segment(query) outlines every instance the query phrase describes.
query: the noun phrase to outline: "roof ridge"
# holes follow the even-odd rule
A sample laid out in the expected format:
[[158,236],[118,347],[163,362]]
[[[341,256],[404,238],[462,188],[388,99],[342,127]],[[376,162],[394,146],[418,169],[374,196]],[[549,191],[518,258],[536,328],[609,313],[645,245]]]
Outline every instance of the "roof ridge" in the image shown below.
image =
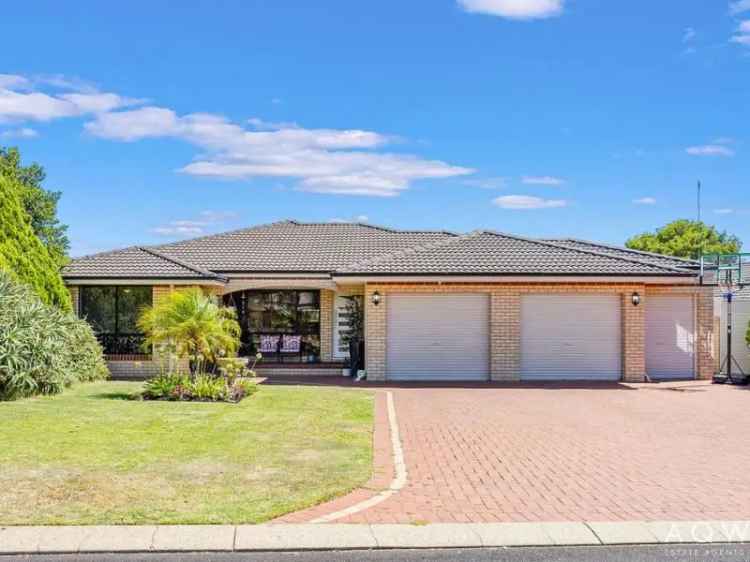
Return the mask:
[[107,255],[126,251],[136,249],[141,249],[137,244],[129,246],[96,252],[95,253],[71,258],[67,265],[74,262]]
[[182,244],[186,242],[191,242],[208,239],[213,237],[233,234],[248,231],[269,228],[276,225],[287,224],[299,224],[296,221],[285,219],[283,220],[275,221],[268,223],[264,223],[252,226],[247,226],[222,232],[207,234],[193,238],[189,238],[152,246],[160,249]]
[[154,256],[171,262],[184,268],[189,269],[206,277],[214,279],[225,279],[225,278],[209,270],[204,269],[177,258],[164,254],[152,248],[143,246],[138,246],[137,248]]
[[353,262],[344,269],[349,270],[358,267],[368,265],[380,264],[396,258],[422,251],[432,249],[439,248],[456,242],[474,237],[480,232],[474,231],[472,232],[458,235],[454,233],[453,237],[442,239],[424,244],[420,244],[399,249],[395,251],[382,254],[366,259]]
[[644,261],[617,256],[593,250],[583,249],[573,247],[538,239],[534,239],[490,230],[486,230],[482,232],[490,234],[537,244],[575,252],[593,255],[597,256],[651,267],[667,271],[685,273],[685,269],[659,265]]
[[611,244],[609,244],[571,237],[547,239],[540,239],[544,240],[556,242],[560,241],[565,242],[574,242],[594,246],[608,248],[616,250],[658,258],[683,262],[697,266],[700,265],[698,261],[693,259],[661,254],[654,252],[633,249],[628,247]]

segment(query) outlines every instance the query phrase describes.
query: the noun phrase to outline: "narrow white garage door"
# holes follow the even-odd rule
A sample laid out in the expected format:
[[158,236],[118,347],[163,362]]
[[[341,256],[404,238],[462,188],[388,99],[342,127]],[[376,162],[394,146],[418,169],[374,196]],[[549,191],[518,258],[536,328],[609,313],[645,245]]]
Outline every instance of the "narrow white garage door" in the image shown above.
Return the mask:
[[521,303],[521,380],[619,380],[621,376],[621,305],[619,295],[595,295],[543,294],[545,295],[523,295]]
[[389,294],[387,298],[386,367],[388,380],[487,380],[489,376],[489,296],[485,294]]
[[[744,289],[741,293],[734,296],[733,309],[732,354],[737,363],[733,363],[733,372],[738,374],[737,362],[744,373],[750,373],[750,351],[745,339],[750,321],[750,291]],[[725,360],[727,353],[727,301],[723,298],[719,303],[721,315],[721,320],[719,333],[720,357],[720,363]]]
[[687,296],[647,296],[645,300],[646,336],[646,370],[649,376],[655,379],[687,379],[694,378],[694,353],[695,343],[693,298]]

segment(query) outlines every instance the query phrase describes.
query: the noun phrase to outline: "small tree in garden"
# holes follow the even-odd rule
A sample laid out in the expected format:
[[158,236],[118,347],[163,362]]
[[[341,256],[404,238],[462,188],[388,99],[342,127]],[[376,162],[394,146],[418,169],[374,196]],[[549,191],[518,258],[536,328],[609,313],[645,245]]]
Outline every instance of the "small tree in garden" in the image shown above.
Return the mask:
[[218,358],[235,354],[239,348],[241,331],[233,308],[220,306],[213,298],[205,294],[197,287],[170,293],[166,298],[154,306],[144,309],[138,321],[138,326],[146,335],[145,345],[160,347],[173,353],[179,358],[188,359],[191,374],[204,371],[207,363],[216,364]]

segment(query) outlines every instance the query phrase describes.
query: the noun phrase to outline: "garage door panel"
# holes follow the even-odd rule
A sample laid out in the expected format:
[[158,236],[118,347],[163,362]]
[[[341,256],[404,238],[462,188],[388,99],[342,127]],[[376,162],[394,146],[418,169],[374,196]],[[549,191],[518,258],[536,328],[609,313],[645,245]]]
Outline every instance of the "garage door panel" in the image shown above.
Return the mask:
[[387,378],[391,380],[487,380],[489,375],[489,297],[485,294],[390,294],[387,299],[387,331],[386,360]]
[[621,376],[621,307],[619,295],[544,294],[540,295],[523,295],[521,303],[521,380],[619,380]]
[[646,370],[650,377],[660,379],[694,378],[695,346],[694,306],[692,297],[675,295],[652,295],[645,300],[646,334]]

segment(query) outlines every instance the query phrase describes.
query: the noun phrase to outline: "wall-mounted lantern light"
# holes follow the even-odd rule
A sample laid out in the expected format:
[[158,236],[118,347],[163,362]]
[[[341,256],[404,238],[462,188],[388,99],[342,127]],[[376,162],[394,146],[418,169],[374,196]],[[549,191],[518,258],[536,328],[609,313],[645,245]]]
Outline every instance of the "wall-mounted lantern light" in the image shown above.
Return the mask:
[[634,306],[638,306],[639,305],[641,301],[641,297],[639,293],[637,292],[633,292],[631,296],[631,301]]
[[381,297],[380,292],[376,291],[372,294],[371,298],[371,302],[376,306],[381,302]]

